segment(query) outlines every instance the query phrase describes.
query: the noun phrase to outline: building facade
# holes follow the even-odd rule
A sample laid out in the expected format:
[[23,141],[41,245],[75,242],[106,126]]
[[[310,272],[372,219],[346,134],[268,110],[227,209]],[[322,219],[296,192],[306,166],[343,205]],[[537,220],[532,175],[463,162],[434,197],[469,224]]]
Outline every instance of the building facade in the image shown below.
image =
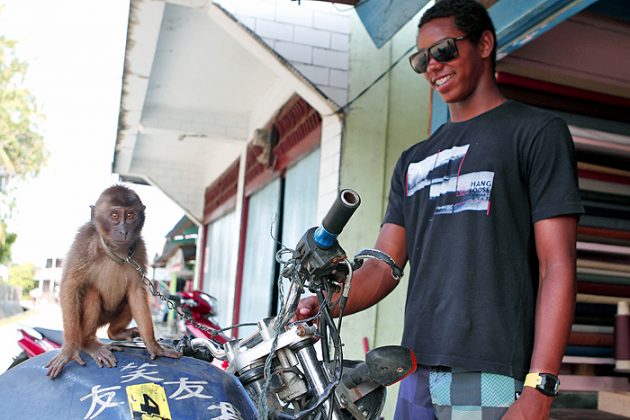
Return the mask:
[[[415,49],[416,27],[426,1],[383,2],[255,0],[171,0],[163,2],[131,1],[121,112],[113,170],[125,180],[155,185],[179,204],[198,227],[195,285],[218,298],[221,323],[253,322],[276,311],[278,266],[273,256],[280,246],[293,247],[305,229],[317,224],[341,188],[353,188],[362,196],[362,204],[339,239],[349,254],[374,244],[385,209],[390,177],[401,151],[425,138],[448,118],[446,106],[406,64],[406,57]],[[585,311],[629,296],[630,279],[624,266],[630,247],[628,220],[630,129],[626,118],[630,102],[630,61],[623,48],[630,40],[630,9],[625,3],[609,0],[483,1],[495,22],[498,40],[498,80],[506,96],[559,113],[569,122],[578,152],[581,190],[587,202],[587,214],[580,221],[578,252],[578,299]],[[405,279],[393,293],[374,307],[346,318],[344,353],[351,358],[360,358],[366,341],[370,347],[400,342],[406,287]],[[566,373],[572,378],[581,356],[567,354]],[[385,415],[391,417],[392,397]],[[584,386],[578,377],[573,388]],[[611,324],[610,314],[600,322]]]

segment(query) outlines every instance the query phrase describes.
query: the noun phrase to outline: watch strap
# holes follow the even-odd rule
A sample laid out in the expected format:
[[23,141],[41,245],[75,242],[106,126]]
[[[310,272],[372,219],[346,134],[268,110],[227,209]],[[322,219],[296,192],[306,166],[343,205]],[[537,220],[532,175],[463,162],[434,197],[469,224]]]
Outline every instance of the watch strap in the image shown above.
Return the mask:
[[542,379],[539,372],[531,372],[533,373],[528,373],[525,378],[524,385],[526,387],[538,388],[536,387],[541,384],[542,380]]
[[526,375],[524,383],[524,387],[531,387],[537,390],[545,395],[554,397],[558,395],[558,390],[560,382],[558,376],[549,373],[533,372]]

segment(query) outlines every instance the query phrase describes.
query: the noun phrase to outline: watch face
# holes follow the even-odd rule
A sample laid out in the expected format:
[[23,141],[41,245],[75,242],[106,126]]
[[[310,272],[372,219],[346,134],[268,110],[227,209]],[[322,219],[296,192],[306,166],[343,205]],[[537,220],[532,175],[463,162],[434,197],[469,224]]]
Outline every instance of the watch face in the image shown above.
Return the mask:
[[537,388],[545,394],[550,396],[554,396],[558,394],[559,384],[559,379],[553,375],[545,374],[541,374],[541,383]]

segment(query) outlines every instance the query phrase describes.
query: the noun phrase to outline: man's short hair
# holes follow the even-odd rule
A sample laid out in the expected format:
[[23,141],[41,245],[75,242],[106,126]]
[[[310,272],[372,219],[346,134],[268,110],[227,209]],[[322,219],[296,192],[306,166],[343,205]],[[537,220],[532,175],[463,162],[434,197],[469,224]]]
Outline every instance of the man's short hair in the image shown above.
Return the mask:
[[491,31],[494,41],[494,45],[491,57],[492,57],[493,72],[496,64],[496,50],[497,44],[495,27],[487,11],[483,5],[475,0],[437,0],[435,5],[426,11],[421,18],[417,28],[420,28],[427,23],[435,19],[442,18],[453,17],[456,27],[466,35],[471,42],[477,44],[485,31]]

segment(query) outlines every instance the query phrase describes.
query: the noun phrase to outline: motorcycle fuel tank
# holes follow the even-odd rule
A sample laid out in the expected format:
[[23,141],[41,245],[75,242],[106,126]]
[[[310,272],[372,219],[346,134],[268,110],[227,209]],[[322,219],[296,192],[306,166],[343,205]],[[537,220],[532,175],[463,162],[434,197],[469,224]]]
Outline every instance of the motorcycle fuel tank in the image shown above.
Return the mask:
[[255,406],[242,386],[235,377],[208,363],[187,357],[172,359],[161,357],[152,361],[144,348],[124,348],[121,352],[114,352],[119,362],[115,368],[99,368],[90,357],[82,352],[85,367],[72,362],[65,366],[59,377],[53,380],[47,377],[44,365],[59,352],[50,351],[28,360],[0,375],[0,412],[2,418],[21,419],[217,419],[225,420],[250,419],[257,418]]

